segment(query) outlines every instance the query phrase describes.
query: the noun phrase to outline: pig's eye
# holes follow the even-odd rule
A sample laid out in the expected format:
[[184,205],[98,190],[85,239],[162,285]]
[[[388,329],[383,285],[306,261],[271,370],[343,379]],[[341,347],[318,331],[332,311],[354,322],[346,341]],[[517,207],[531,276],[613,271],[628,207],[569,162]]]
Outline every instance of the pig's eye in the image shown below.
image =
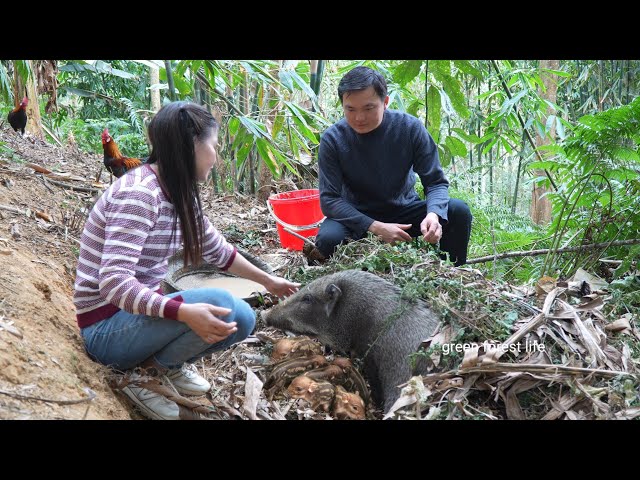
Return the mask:
[[305,294],[302,299],[302,302],[307,304],[311,304],[312,302],[312,296],[309,294]]

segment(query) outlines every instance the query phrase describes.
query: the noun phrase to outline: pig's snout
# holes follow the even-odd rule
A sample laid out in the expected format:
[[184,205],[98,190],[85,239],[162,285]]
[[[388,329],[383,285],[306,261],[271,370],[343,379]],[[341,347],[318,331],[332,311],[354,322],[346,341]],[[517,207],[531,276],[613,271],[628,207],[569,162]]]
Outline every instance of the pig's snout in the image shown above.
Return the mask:
[[291,322],[274,311],[275,306],[274,308],[267,310],[262,313],[262,318],[267,326],[277,327],[284,330],[286,329],[290,329],[292,326]]

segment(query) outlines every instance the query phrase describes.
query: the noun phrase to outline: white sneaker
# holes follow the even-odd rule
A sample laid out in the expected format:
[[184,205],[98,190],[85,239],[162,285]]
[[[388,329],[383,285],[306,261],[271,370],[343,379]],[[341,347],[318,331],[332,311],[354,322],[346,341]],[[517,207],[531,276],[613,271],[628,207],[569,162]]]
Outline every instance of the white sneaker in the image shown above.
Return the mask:
[[133,374],[131,378],[131,382],[121,390],[124,393],[139,407],[143,414],[149,418],[156,420],[179,420],[179,408],[176,403],[157,393],[141,387],[136,384],[136,379],[140,378],[138,374]]
[[170,370],[166,373],[166,377],[170,380],[173,385],[180,394],[189,395],[202,395],[208,392],[211,388],[210,383],[204,378],[198,374],[196,368],[192,364],[184,363],[181,368]]

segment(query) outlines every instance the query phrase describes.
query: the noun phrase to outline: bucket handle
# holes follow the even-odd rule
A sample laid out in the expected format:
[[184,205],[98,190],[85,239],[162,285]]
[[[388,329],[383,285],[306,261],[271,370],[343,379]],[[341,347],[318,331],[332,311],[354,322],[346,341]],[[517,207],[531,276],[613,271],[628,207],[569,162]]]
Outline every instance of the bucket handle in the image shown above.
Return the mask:
[[282,226],[288,229],[296,231],[308,230],[310,229],[319,227],[326,217],[325,216],[320,220],[312,224],[303,226],[298,226],[289,224],[281,220],[277,216],[274,212],[272,207],[269,201],[267,199],[267,205],[269,212],[276,222]]

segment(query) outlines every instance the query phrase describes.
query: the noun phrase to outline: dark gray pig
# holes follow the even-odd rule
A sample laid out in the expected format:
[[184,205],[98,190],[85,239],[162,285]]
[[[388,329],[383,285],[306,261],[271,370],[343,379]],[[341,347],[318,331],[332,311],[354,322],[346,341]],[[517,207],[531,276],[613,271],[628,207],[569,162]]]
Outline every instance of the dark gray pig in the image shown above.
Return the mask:
[[407,381],[414,374],[424,373],[424,362],[418,362],[417,370],[412,372],[409,355],[417,351],[421,343],[433,333],[439,320],[423,301],[410,302],[400,298],[401,290],[389,282],[373,274],[358,270],[348,270],[318,278],[281,303],[262,314],[267,325],[302,334],[315,336],[322,343],[339,352],[343,352],[359,358],[364,358],[364,373],[371,386],[373,400],[387,412],[399,396],[400,391],[398,385]]

